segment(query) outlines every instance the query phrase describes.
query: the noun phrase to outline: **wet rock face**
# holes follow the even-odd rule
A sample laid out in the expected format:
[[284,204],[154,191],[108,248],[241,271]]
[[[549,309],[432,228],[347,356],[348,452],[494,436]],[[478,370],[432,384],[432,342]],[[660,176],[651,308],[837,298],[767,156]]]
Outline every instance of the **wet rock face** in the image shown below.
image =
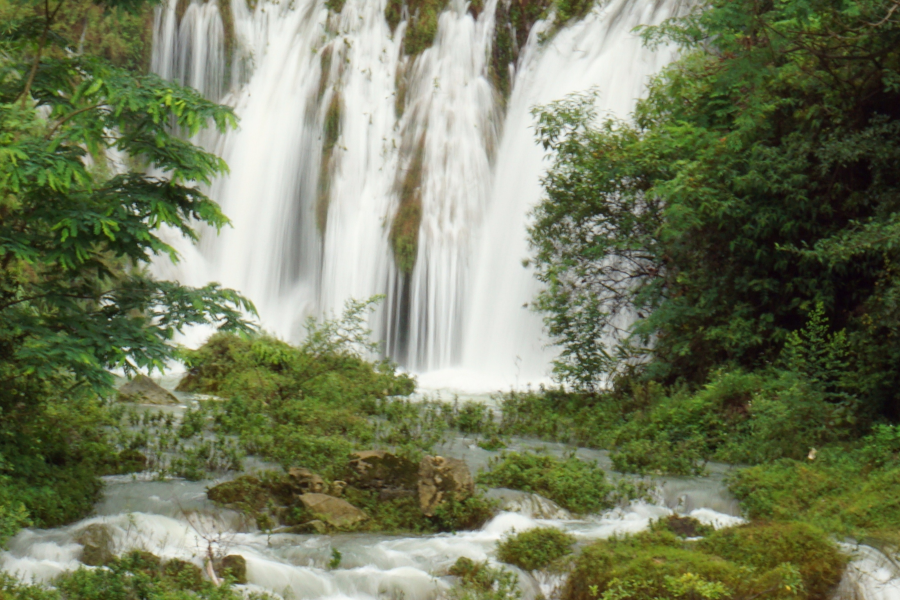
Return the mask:
[[91,524],[78,532],[74,538],[75,541],[83,546],[81,558],[81,562],[86,565],[93,566],[102,566],[110,562],[115,559],[115,555],[113,551],[113,538],[111,530],[109,526],[104,524]]
[[426,456],[419,465],[417,486],[421,511],[425,516],[433,516],[435,509],[452,498],[458,501],[464,500],[474,494],[474,480],[467,466],[462,460],[437,456]]
[[397,489],[415,489],[417,481],[418,469],[415,463],[407,459],[382,450],[370,450],[353,453],[349,465],[351,473],[350,483],[356,487],[363,489]]
[[157,384],[151,379],[144,375],[138,374],[133,379],[118,389],[118,400],[125,402],[129,402],[142,404],[165,405],[170,405],[179,404],[178,399],[174,395]]
[[349,503],[339,498],[319,493],[309,493],[299,496],[300,503],[320,520],[335,528],[344,528],[368,519],[366,513]]

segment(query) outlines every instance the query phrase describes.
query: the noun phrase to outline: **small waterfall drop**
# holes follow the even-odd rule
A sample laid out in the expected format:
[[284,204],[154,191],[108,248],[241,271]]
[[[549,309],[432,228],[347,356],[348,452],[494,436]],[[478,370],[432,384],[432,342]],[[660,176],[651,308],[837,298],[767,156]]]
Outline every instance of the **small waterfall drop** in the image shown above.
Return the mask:
[[393,33],[384,16],[385,0],[347,0],[339,15],[329,11],[321,0],[296,0],[290,4],[261,1],[252,7],[244,0],[169,2],[157,11],[152,68],[161,75],[196,87],[209,97],[233,106],[240,119],[240,128],[221,136],[208,133],[198,141],[222,155],[232,170],[208,191],[234,223],[219,236],[205,235],[199,249],[178,245],[185,259],[176,269],[159,264],[157,274],[198,286],[212,280],[240,290],[257,304],[264,328],[292,341],[302,337],[306,316],[338,314],[346,299],[387,296],[371,323],[389,355],[422,376],[424,386],[487,390],[546,380],[552,354],[542,333],[540,316],[527,308],[537,289],[530,269],[521,265],[529,255],[526,239],[527,213],[541,198],[540,179],[546,167],[543,150],[535,143],[530,108],[591,87],[599,91],[600,110],[626,117],[650,76],[671,59],[670,51],[647,51],[632,28],[671,16],[679,3],[654,0],[611,0],[580,21],[559,28],[549,19],[535,25],[515,67],[511,95],[506,101],[491,82],[490,59],[495,36],[497,0],[489,0],[475,18],[464,0],[451,0],[440,15],[434,43],[416,56],[407,56],[402,45],[408,18]]

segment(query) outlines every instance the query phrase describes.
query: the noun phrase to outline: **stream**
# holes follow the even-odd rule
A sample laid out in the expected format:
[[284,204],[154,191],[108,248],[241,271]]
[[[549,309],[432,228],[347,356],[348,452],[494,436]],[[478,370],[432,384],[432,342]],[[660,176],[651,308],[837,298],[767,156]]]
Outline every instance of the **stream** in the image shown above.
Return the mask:
[[[495,562],[497,542],[506,535],[539,526],[554,526],[573,534],[580,544],[643,530],[654,520],[677,512],[718,528],[743,523],[737,501],[728,492],[723,481],[731,466],[710,464],[708,475],[701,477],[670,477],[657,479],[653,502],[637,502],[596,515],[577,518],[542,496],[506,489],[492,489],[487,494],[501,501],[501,511],[479,530],[430,535],[383,535],[370,533],[325,535],[269,534],[241,529],[237,513],[217,507],[206,498],[206,488],[225,479],[193,482],[179,479],[158,480],[153,473],[106,477],[103,496],[92,517],[65,527],[45,530],[25,529],[12,540],[7,551],[0,553],[0,568],[23,579],[49,583],[62,572],[79,568],[82,546],[75,541],[80,531],[92,524],[108,524],[117,555],[133,549],[147,550],[164,559],[181,558],[202,566],[208,540],[212,538],[220,553],[242,555],[247,561],[247,591],[267,591],[288,599],[367,599],[428,600],[437,598],[453,584],[454,578],[447,576],[448,569],[459,557]],[[853,559],[833,596],[835,600],[900,600],[900,565],[873,547],[842,543],[842,547]],[[482,450],[472,438],[456,437],[436,448],[436,453],[465,460],[474,474],[499,452]],[[554,597],[564,579],[558,575],[517,571],[524,600]],[[608,472],[612,471],[606,452],[532,440],[512,439],[509,451],[540,447],[557,456],[574,451],[579,458],[596,461]],[[341,559],[337,568],[329,568],[333,549],[340,551]],[[249,459],[249,471],[273,467]]]

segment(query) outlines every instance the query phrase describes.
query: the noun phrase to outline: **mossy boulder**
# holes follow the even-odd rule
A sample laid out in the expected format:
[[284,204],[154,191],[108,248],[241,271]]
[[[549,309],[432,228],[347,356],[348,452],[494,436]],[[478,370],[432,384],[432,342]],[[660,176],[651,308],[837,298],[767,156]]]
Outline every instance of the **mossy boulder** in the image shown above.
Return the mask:
[[245,512],[256,513],[267,506],[270,493],[257,477],[246,475],[214,486],[208,489],[207,496],[210,500],[224,506]]
[[524,570],[529,571],[546,568],[563,557],[571,553],[576,540],[574,536],[554,527],[542,527],[524,531],[513,535],[501,541],[498,545],[497,556],[498,560],[514,565]]
[[82,546],[81,562],[86,565],[93,566],[103,566],[115,559],[113,534],[110,525],[96,523],[89,525],[78,531],[74,537],[74,541]]
[[713,527],[702,523],[695,518],[673,514],[659,519],[655,521],[651,524],[651,529],[655,531],[663,530],[673,533],[678,537],[687,538],[705,537],[716,531]]
[[224,557],[216,564],[215,570],[218,575],[223,578],[230,578],[235,584],[245,584],[248,582],[247,577],[247,565],[246,560],[243,556],[231,554]]
[[425,456],[419,464],[417,485],[421,512],[427,516],[434,516],[438,508],[450,501],[462,502],[473,496],[475,490],[474,485],[474,480],[467,466],[462,460],[437,456]]
[[394,490],[415,490],[417,485],[419,466],[410,460],[382,450],[370,450],[353,453],[349,465],[350,476],[347,481],[354,486],[361,489]]
[[648,600],[673,597],[714,597],[722,600],[748,598],[823,600],[840,579],[846,561],[822,532],[803,524],[751,524],[715,532],[699,542],[686,542],[670,531],[660,528],[629,537],[597,542],[583,549],[563,590],[562,600],[593,600],[606,594],[625,600]]
[[198,566],[190,562],[178,559],[170,559],[163,564],[161,571],[164,578],[174,583],[177,588],[195,591],[199,591],[203,586],[203,580],[202,569]]
[[825,533],[813,526],[801,523],[754,523],[717,531],[699,543],[699,547],[704,551],[741,564],[763,570],[775,568],[784,563],[791,563],[799,569],[808,598],[826,598],[828,590],[838,583],[846,565],[847,559]]

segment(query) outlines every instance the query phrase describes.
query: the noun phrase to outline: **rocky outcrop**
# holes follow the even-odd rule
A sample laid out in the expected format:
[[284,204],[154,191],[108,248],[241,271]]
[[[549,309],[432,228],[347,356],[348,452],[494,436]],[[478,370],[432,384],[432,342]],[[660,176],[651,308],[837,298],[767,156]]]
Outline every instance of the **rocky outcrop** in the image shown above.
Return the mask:
[[115,557],[113,549],[113,538],[111,528],[105,524],[91,524],[77,532],[74,537],[74,541],[83,547],[81,558],[81,562],[86,565],[93,566],[102,566],[112,561]]
[[352,476],[347,480],[353,486],[362,489],[391,490],[415,490],[418,478],[418,468],[415,463],[407,459],[382,450],[370,450],[352,453],[349,468]]
[[326,484],[322,477],[305,468],[293,467],[288,470],[288,478],[292,489],[296,494],[315,493],[324,493],[326,490]]
[[142,374],[138,374],[130,381],[118,389],[118,399],[121,401],[141,404],[168,405],[179,404],[178,399],[174,395],[157,384],[150,378]]
[[441,505],[451,500],[462,501],[474,494],[474,480],[467,466],[462,460],[437,456],[425,456],[419,465],[417,486],[421,511],[425,516],[434,516],[436,509]]
[[309,493],[300,495],[299,499],[303,506],[322,521],[335,528],[345,528],[365,520],[369,517],[361,510],[344,500],[329,495],[318,493]]

